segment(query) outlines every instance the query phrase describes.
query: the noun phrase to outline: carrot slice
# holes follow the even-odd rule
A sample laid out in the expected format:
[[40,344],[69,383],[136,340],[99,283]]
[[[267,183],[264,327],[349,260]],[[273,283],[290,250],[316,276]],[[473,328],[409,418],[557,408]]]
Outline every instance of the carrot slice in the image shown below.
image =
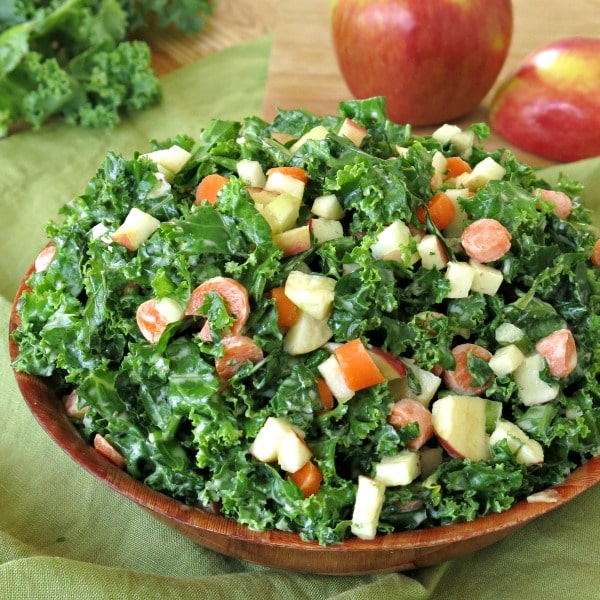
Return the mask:
[[433,435],[432,415],[430,410],[417,400],[408,398],[404,398],[394,403],[391,408],[391,413],[387,420],[390,425],[397,429],[404,427],[414,422],[418,423],[419,433],[417,437],[407,443],[407,448],[414,450],[421,448]]
[[317,377],[316,380],[317,385],[320,399],[323,405],[323,409],[320,413],[326,412],[332,409],[334,405],[334,396],[326,382],[322,377]]
[[572,202],[569,196],[562,191],[541,189],[534,190],[536,196],[554,205],[554,212],[559,218],[566,219],[572,211]]
[[[210,292],[215,292],[221,295],[227,306],[228,313],[233,316],[235,320],[230,329],[229,334],[236,335],[241,333],[246,323],[250,313],[250,306],[248,293],[244,286],[235,280],[227,277],[218,276],[207,280],[194,289],[188,301],[185,312],[186,315],[200,315],[200,310],[205,300],[206,294]],[[200,331],[199,336],[204,341],[212,342],[212,335],[208,321]]]
[[455,157],[448,157],[446,164],[446,173],[444,177],[446,179],[450,179],[455,178],[464,173],[470,173],[472,170],[471,166],[466,161],[459,157],[453,156]]
[[315,494],[318,490],[324,477],[319,467],[311,461],[308,461],[304,466],[297,471],[292,473],[289,473],[288,476],[301,490],[305,498]]
[[501,223],[494,219],[490,218],[482,218],[472,223],[466,227],[461,236],[461,243],[465,251],[470,258],[481,263],[486,263],[498,260],[504,256],[509,250],[511,246],[511,234]]
[[437,192],[427,203],[427,208],[418,208],[416,214],[419,221],[424,224],[427,222],[427,212],[436,227],[441,230],[449,226],[453,220],[455,215],[455,207],[448,195],[443,192]]
[[213,173],[205,176],[199,183],[196,189],[196,198],[195,203],[200,204],[206,200],[213,206],[217,201],[218,193],[229,180],[228,178],[217,173]]
[[158,309],[157,299],[152,298],[138,305],[136,313],[136,321],[140,331],[146,340],[153,344],[157,344],[163,333],[169,324],[179,319],[182,315],[173,314],[169,315]]
[[600,266],[600,239],[599,239],[595,242],[592,253],[590,260],[595,266]]
[[278,313],[278,327],[290,327],[297,321],[299,314],[299,308],[285,295],[284,286],[276,288],[273,288],[269,293],[269,297],[274,300]]
[[277,172],[284,174],[299,180],[305,183],[309,182],[308,181],[308,174],[306,170],[300,167],[290,166],[280,166],[276,167],[273,167],[267,170],[267,176]]
[[125,457],[104,437],[100,434],[95,434],[93,441],[93,446],[99,453],[119,468],[124,469],[127,463]]
[[248,361],[255,363],[260,362],[264,357],[262,349],[258,346],[254,340],[246,336],[234,335],[224,337],[221,341],[224,349],[224,355],[215,361],[215,368],[217,373],[222,379],[227,380],[231,379],[239,369],[241,365]]
[[479,395],[491,385],[493,378],[493,373],[487,382],[483,385],[478,386],[473,384],[474,379],[468,369],[468,358],[470,354],[487,362],[491,359],[492,355],[489,351],[481,346],[470,343],[456,345],[452,350],[455,360],[455,367],[451,370],[443,370],[442,378],[446,386],[451,390],[460,394],[469,395]]
[[353,391],[357,391],[387,381],[369,354],[362,341],[358,337],[337,347],[334,352],[348,387]]
[[546,359],[551,375],[562,378],[567,376],[574,370],[577,365],[577,352],[575,340],[570,330],[566,329],[560,329],[539,340],[536,344],[536,350]]

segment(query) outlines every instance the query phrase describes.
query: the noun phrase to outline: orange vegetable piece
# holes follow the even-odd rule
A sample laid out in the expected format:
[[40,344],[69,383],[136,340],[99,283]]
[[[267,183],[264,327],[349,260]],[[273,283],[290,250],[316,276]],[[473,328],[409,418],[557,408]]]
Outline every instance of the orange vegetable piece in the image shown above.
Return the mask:
[[455,367],[451,370],[443,370],[442,377],[445,385],[451,390],[459,394],[470,395],[478,395],[485,391],[491,384],[493,379],[493,373],[485,385],[477,386],[473,385],[473,377],[468,369],[468,359],[469,353],[488,362],[493,357],[489,351],[481,346],[471,343],[466,343],[455,346],[452,350],[455,360]]
[[308,175],[306,170],[300,167],[292,166],[279,166],[277,167],[273,167],[267,170],[267,176],[273,173],[278,172],[289,176],[306,183],[308,182]]
[[324,477],[319,467],[311,461],[309,461],[297,471],[293,473],[289,473],[288,476],[301,490],[305,498],[315,494],[318,490]]
[[[234,279],[220,276],[216,276],[204,282],[194,289],[188,301],[185,311],[185,315],[190,315],[197,316],[205,300],[206,294],[210,292],[215,292],[221,295],[227,306],[228,313],[233,316],[235,320],[231,327],[229,334],[236,335],[241,333],[247,321],[250,314],[250,306],[248,293],[244,286]],[[204,325],[199,334],[201,339],[208,342],[212,341],[212,335],[210,330],[210,326],[207,321]]]
[[317,385],[320,399],[324,407],[322,412],[326,412],[332,409],[334,405],[334,396],[326,382],[322,377],[317,377],[316,380]]
[[464,173],[470,173],[472,170],[471,166],[466,161],[459,157],[449,157],[447,158],[445,179],[450,179],[455,178]]
[[170,322],[157,308],[157,301],[154,297],[138,305],[136,313],[136,320],[138,327],[144,338],[152,344],[157,344]]
[[277,288],[273,288],[269,293],[269,297],[274,300],[278,313],[278,327],[290,327],[297,321],[299,314],[299,309],[285,294],[283,286]]
[[600,266],[600,239],[598,239],[595,243],[593,249],[590,261],[596,266]]
[[560,329],[539,340],[536,344],[536,350],[546,359],[551,375],[562,378],[567,376],[574,370],[577,365],[577,352],[575,340],[570,330],[566,329]]
[[362,341],[358,338],[343,344],[335,349],[334,353],[337,359],[347,385],[352,391],[357,391],[386,381],[384,376],[376,365]]
[[119,468],[124,469],[126,466],[126,460],[122,454],[103,436],[100,434],[95,434],[93,441],[93,446],[99,453]]
[[205,176],[199,183],[196,189],[196,198],[195,203],[200,204],[206,200],[213,206],[217,201],[218,193],[229,180],[228,178],[217,173],[213,173]]
[[511,246],[511,234],[501,223],[494,219],[490,218],[482,218],[472,223],[466,227],[461,236],[461,243],[465,251],[470,258],[481,263],[488,263],[502,258],[509,250]]
[[418,423],[419,431],[418,436],[406,444],[408,449],[417,450],[427,442],[433,435],[434,431],[432,421],[432,415],[430,410],[417,400],[408,398],[404,398],[394,403],[391,408],[391,413],[387,420],[390,425],[397,429],[405,427],[414,422]]
[[435,226],[441,230],[449,226],[453,220],[455,215],[455,207],[448,195],[443,192],[437,192],[427,203],[427,208],[418,208],[416,214],[419,221],[424,224],[427,222],[427,213],[429,213],[431,219]]
[[566,219],[569,215],[572,209],[572,202],[569,196],[562,191],[541,189],[537,189],[535,192],[536,196],[548,202],[551,202],[554,206],[554,212],[559,218]]
[[227,380],[231,379],[239,369],[241,365],[248,361],[255,363],[260,362],[264,357],[262,350],[254,340],[246,336],[237,335],[225,336],[221,341],[224,348],[224,355],[215,361],[215,368],[217,373],[222,379]]

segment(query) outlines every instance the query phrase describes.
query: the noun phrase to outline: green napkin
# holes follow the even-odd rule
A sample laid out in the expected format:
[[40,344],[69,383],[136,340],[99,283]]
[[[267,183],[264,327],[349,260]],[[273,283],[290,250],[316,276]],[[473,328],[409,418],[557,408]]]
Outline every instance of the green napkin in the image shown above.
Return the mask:
[[[79,193],[109,149],[126,154],[147,148],[148,141],[184,132],[193,135],[213,117],[237,119],[260,113],[269,53],[269,38],[262,39],[219,53],[164,78],[164,105],[128,120],[116,131],[102,133],[78,130],[58,124],[0,141],[0,201],[2,209],[0,244],[0,480],[0,600],[39,599],[219,599],[389,599],[487,599],[544,598],[550,600],[573,596],[581,600],[598,598],[600,586],[600,547],[596,532],[600,530],[600,486],[500,542],[465,558],[403,574],[339,577],[281,572],[232,559],[201,547],[155,520],[139,507],[98,482],[63,453],[40,428],[23,403],[10,368],[6,341],[10,306],[20,278],[45,241],[44,226],[64,201]],[[550,170],[549,176],[555,178],[560,170],[575,174],[589,186],[588,201],[600,201],[596,191],[600,182],[600,159]]]

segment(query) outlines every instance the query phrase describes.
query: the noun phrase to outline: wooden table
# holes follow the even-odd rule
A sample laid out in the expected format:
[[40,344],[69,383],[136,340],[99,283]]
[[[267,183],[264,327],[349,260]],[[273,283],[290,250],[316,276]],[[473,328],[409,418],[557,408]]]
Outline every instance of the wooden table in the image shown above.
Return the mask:
[[[168,72],[218,50],[266,34],[274,36],[263,110],[263,116],[270,120],[278,109],[304,108],[320,114],[337,113],[338,103],[351,97],[338,69],[332,45],[329,27],[329,0],[218,0],[215,12],[207,21],[205,29],[199,34],[186,39],[176,33],[147,38],[153,46],[155,66],[160,73]],[[600,0],[546,0],[542,3],[531,0],[513,0],[514,12],[514,33],[509,55],[498,81],[506,77],[527,54],[553,40],[574,36],[600,36]],[[479,109],[458,123],[463,125],[486,120],[487,111],[494,88],[484,100]],[[539,165],[548,163],[540,159],[514,149],[520,159]],[[491,146],[510,146],[504,141],[493,136],[487,143]]]

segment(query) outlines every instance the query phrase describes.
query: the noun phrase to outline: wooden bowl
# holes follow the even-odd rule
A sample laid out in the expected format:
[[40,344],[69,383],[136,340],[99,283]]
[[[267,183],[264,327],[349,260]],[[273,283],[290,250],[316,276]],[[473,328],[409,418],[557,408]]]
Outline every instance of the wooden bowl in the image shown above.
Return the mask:
[[[561,484],[550,488],[555,502],[520,502],[506,512],[482,517],[470,522],[378,536],[370,542],[353,537],[340,544],[324,547],[315,542],[303,542],[297,534],[278,531],[258,532],[227,518],[188,506],[148,487],[115,466],[101,455],[81,437],[64,410],[64,404],[43,378],[15,371],[16,380],[27,405],[44,430],[79,465],[105,484],[143,508],[159,520],[203,546],[228,556],[275,568],[307,573],[340,575],[394,572],[429,566],[473,552],[504,538],[530,521],[559,507],[596,484],[600,478],[600,455],[577,469]],[[9,347],[12,361],[17,357],[18,348],[11,335],[18,323],[15,303],[25,288],[29,272],[21,284],[12,308],[9,329]]]

